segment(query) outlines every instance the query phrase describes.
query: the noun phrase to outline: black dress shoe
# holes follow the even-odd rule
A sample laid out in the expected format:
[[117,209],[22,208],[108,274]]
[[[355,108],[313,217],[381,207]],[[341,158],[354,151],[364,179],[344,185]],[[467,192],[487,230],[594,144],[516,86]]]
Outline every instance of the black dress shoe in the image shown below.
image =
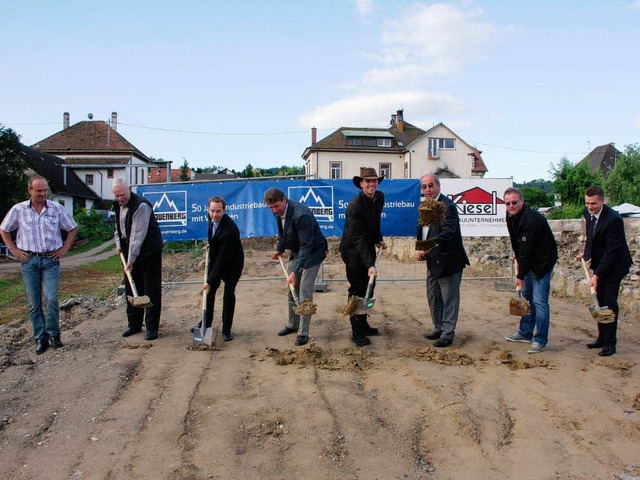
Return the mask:
[[594,341],[586,344],[587,348],[592,349],[601,348],[605,347],[603,343],[598,341]]
[[439,347],[437,348],[443,347],[447,347],[453,344],[453,339],[447,338],[441,338],[436,341],[433,344],[434,347]]
[[52,336],[54,337],[50,337],[50,346],[55,349],[57,349],[63,347],[63,343],[61,341],[59,336]]
[[43,353],[48,349],[49,345],[47,339],[39,339],[36,342],[35,354],[39,355]]
[[309,339],[308,336],[304,335],[298,335],[295,341],[295,346],[302,346],[308,343]]
[[359,347],[370,345],[371,343],[370,339],[368,337],[364,336],[359,337],[353,336],[352,341]]
[[616,353],[616,349],[615,346],[604,346],[600,353],[599,351],[599,356],[606,357],[606,356],[610,356]]
[[283,328],[276,334],[279,336],[284,336],[297,332],[297,330],[295,329],[290,328],[287,326]]
[[379,329],[377,328],[368,326],[365,330],[364,334],[366,335],[364,336],[378,336],[379,334]]
[[128,327],[122,334],[123,337],[128,337],[135,334],[140,332],[142,330],[140,329],[134,329],[130,327]]
[[145,335],[145,340],[150,340],[148,341],[155,340],[158,338],[158,332],[152,331],[147,331]]
[[424,337],[429,340],[439,340],[442,334],[442,330],[436,330],[434,329],[424,334]]
[[232,341],[234,337],[230,334],[223,334],[223,340],[226,342]]

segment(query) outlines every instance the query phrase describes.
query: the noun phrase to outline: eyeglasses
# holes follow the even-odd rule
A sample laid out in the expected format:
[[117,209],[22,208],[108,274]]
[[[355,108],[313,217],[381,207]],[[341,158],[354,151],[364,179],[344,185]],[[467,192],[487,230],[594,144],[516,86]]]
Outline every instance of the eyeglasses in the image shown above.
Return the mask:
[[517,205],[520,201],[521,200],[516,200],[518,201],[505,202],[505,205],[508,206],[513,206]]
[[427,184],[423,184],[421,185],[421,189],[432,188],[434,188],[435,184],[434,183],[431,183]]

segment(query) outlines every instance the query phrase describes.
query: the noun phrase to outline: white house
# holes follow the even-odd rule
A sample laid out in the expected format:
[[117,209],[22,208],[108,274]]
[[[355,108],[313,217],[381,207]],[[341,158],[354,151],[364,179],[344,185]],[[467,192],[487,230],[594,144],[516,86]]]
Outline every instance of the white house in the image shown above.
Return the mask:
[[63,116],[63,129],[49,137],[38,142],[31,147],[37,150],[54,155],[64,160],[64,168],[73,170],[83,182],[104,200],[115,200],[111,191],[111,185],[114,178],[127,178],[132,185],[146,183],[150,168],[155,168],[155,164],[144,154],[117,132],[117,113],[113,112],[109,123],[102,121],[82,121],[70,126],[69,121],[69,113],[65,112]]
[[483,177],[488,170],[481,156],[482,152],[469,145],[444,124],[440,123],[425,131],[403,120],[403,110],[398,110],[396,114],[391,115],[390,128],[342,127],[319,141],[316,141],[316,129],[312,127],[312,145],[306,148],[302,156],[305,161],[306,174],[318,178],[351,178],[359,173],[361,167],[374,167],[387,178],[418,178],[427,173],[433,173],[446,178],[462,178]]

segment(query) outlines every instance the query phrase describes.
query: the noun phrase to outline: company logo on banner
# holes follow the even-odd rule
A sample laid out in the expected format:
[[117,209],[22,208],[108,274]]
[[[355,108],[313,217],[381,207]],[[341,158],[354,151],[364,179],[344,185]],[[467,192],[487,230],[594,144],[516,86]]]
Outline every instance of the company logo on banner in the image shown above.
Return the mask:
[[318,222],[334,222],[334,194],[332,186],[297,186],[288,188],[287,197],[297,201],[309,207]]
[[452,199],[457,208],[460,220],[462,236],[508,236],[505,219],[506,213],[504,201],[501,197],[506,189],[512,187],[512,179],[441,179],[442,192]]
[[187,191],[146,192],[142,195],[151,203],[158,223],[162,227],[178,227],[187,225]]

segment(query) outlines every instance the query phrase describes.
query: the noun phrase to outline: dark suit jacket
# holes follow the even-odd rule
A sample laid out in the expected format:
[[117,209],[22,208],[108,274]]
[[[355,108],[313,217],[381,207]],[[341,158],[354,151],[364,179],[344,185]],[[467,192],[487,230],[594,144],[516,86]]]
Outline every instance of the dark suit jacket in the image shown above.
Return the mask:
[[426,239],[436,237],[438,246],[431,250],[426,259],[428,269],[431,275],[436,279],[444,278],[462,270],[469,264],[468,258],[463,245],[458,213],[455,205],[451,199],[445,195],[441,194],[438,201],[443,203],[446,207],[444,221],[439,225],[433,225],[430,228]]
[[244,264],[244,254],[238,227],[232,219],[225,213],[221,219],[214,235],[211,237],[213,222],[209,222],[208,239],[209,237],[209,266],[207,282],[210,286],[216,278],[220,278],[226,282],[229,279],[238,279],[241,275]]
[[[591,267],[596,275],[600,278],[615,281],[621,280],[629,271],[632,262],[625,235],[623,219],[618,213],[605,204],[596,225],[591,248]],[[586,220],[587,233],[591,223],[591,216],[585,207],[583,214]]]
[[297,272],[320,264],[326,257],[328,246],[325,238],[314,215],[308,207],[296,201],[288,199],[284,227],[280,218],[276,216],[278,228],[278,241],[275,250],[284,254],[285,248],[290,250],[291,271]]
[[339,248],[343,261],[348,268],[356,269],[362,266],[368,269],[374,266],[376,257],[375,246],[383,240],[381,232],[381,215],[384,205],[384,193],[378,190],[372,200],[361,191],[350,201],[346,211],[346,218]]

